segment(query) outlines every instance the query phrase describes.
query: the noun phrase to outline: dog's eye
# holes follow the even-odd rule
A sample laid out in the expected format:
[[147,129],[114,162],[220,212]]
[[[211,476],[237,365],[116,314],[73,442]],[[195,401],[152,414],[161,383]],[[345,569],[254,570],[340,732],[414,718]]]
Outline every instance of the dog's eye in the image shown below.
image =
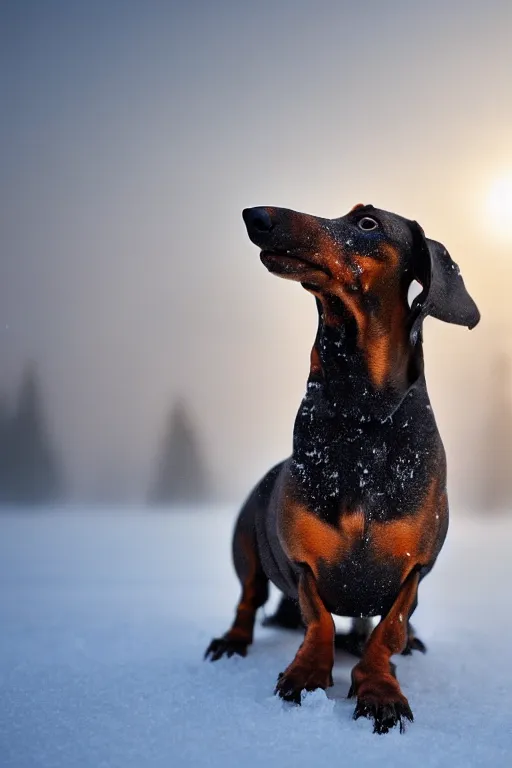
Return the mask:
[[358,221],[358,226],[361,230],[365,231],[369,231],[378,228],[378,223],[375,219],[366,216]]

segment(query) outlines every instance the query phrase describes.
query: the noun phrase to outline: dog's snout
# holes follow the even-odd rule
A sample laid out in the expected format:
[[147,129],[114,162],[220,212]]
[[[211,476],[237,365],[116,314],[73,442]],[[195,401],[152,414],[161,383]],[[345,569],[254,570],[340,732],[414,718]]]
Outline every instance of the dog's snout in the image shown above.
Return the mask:
[[271,231],[273,227],[272,219],[266,208],[262,207],[257,207],[251,208],[244,209],[242,215],[248,230],[258,233],[266,233]]

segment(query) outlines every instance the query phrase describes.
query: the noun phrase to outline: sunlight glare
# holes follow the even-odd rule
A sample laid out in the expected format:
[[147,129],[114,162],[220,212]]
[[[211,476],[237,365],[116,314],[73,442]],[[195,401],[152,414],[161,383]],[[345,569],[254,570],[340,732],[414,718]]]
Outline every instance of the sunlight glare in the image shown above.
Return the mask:
[[488,190],[486,210],[488,218],[488,223],[493,233],[501,239],[505,239],[512,242],[512,171],[497,178],[496,178]]

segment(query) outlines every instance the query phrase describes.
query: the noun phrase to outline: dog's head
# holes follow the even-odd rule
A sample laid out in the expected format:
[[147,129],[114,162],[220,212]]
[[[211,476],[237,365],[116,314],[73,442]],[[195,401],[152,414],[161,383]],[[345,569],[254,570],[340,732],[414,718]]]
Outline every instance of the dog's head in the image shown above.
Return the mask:
[[[243,216],[250,238],[261,250],[261,260],[271,273],[299,282],[321,300],[337,298],[356,320],[361,331],[373,319],[384,331],[391,316],[400,317],[412,343],[416,343],[424,316],[430,315],[444,321],[473,328],[480,320],[479,310],[466,289],[458,267],[441,244],[427,238],[419,225],[400,216],[366,205],[357,205],[346,215],[336,219],[324,219],[286,209],[267,207],[244,209]],[[407,291],[415,279],[423,289],[409,308]]]

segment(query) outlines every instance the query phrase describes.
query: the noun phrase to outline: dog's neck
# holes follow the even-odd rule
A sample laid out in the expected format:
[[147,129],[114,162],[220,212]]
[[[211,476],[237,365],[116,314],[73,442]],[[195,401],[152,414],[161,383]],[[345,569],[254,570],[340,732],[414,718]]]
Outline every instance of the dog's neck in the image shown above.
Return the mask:
[[[421,340],[414,346],[406,339],[396,350],[389,349],[389,343],[406,336],[398,332],[401,328],[387,328],[381,315],[377,330],[368,322],[365,337],[362,341],[356,317],[347,311],[342,315],[339,307],[335,318],[325,313],[320,305],[318,329],[311,355],[311,368],[306,391],[295,420],[291,469],[301,500],[324,519],[338,520],[340,493],[356,504],[369,484],[369,467],[374,467],[376,461],[382,469],[389,445],[396,430],[396,419],[414,409],[417,396],[428,406],[428,398],[423,377]],[[387,334],[388,355],[381,353],[387,362],[383,369],[386,375],[375,382],[375,371],[369,363],[367,344],[373,342],[375,331]],[[374,500],[373,510],[378,513]],[[408,422],[406,414],[402,421]]]
[[369,315],[363,330],[355,317],[338,304],[334,315],[317,299],[318,314],[318,328],[311,354],[311,364],[308,382],[308,393],[316,392],[316,398],[320,397],[331,415],[345,422],[387,418],[399,407],[401,402],[422,371],[421,339],[413,346],[409,341],[403,317],[391,316],[383,320]]

